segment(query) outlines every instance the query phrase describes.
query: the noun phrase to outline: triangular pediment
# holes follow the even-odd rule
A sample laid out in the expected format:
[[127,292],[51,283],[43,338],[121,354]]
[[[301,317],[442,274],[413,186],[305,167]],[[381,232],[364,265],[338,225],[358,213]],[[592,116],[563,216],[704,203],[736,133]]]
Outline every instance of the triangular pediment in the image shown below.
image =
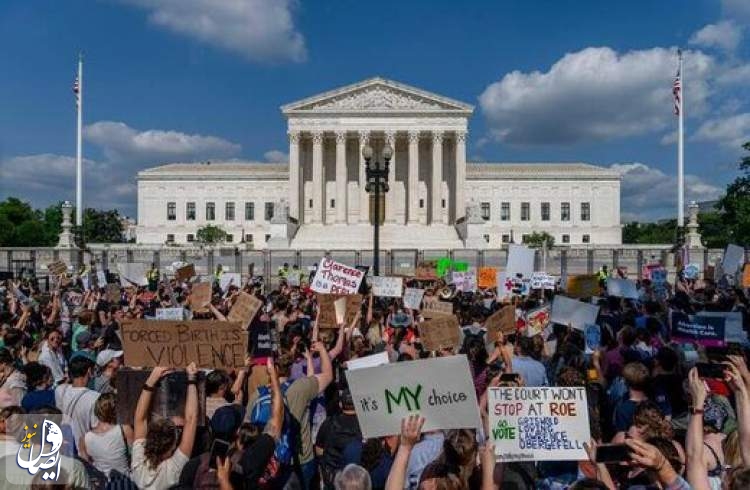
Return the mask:
[[453,113],[469,115],[473,112],[473,106],[410,86],[382,78],[373,78],[314,96],[282,106],[282,113],[287,114],[334,113]]

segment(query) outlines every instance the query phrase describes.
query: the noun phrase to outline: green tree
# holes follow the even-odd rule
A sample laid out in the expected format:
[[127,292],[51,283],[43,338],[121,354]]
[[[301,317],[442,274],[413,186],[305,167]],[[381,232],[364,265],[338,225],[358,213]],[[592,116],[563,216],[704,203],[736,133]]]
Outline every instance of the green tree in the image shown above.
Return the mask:
[[548,248],[554,246],[555,240],[553,236],[546,232],[534,232],[533,234],[527,235],[523,237],[523,243],[532,247],[536,247],[540,248],[544,246],[546,240],[546,245]]
[[676,229],[676,220],[667,220],[655,223],[643,223],[635,222],[627,223],[623,228],[623,243],[630,244],[668,244],[675,243],[677,238]]
[[[750,155],[746,155],[741,160],[739,164],[739,169],[744,174],[740,176],[727,186],[726,194],[720,200],[718,204],[719,209],[723,212],[723,220],[728,230],[727,237],[730,242],[747,247],[750,243]],[[746,151],[750,152],[750,142],[746,142],[743,147]]]
[[111,210],[105,211],[88,208],[84,211],[83,222],[83,226],[84,238],[86,243],[120,243],[123,241],[121,220],[117,210]]
[[197,230],[196,238],[199,243],[207,245],[213,245],[223,243],[226,239],[227,234],[221,227],[213,225],[205,225]]
[[698,218],[700,233],[701,233],[703,245],[709,248],[715,248],[724,249],[730,241],[730,229],[724,215],[717,211],[710,211],[712,212],[700,213]]

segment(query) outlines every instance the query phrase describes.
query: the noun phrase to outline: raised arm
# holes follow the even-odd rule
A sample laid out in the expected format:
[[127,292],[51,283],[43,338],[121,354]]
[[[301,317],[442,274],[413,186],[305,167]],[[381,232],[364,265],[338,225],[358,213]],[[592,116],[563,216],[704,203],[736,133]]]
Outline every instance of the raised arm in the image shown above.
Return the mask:
[[227,321],[227,318],[211,303],[210,302],[208,306],[211,312],[217,320],[222,321]]
[[243,389],[248,372],[252,368],[253,362],[251,358],[247,357],[245,361],[245,366],[237,372],[237,377],[231,388],[231,391],[234,395],[234,404],[244,406]]
[[273,359],[267,359],[267,370],[270,380],[272,395],[272,411],[271,418],[267,424],[265,430],[274,440],[278,441],[281,435],[284,417],[284,402],[277,371]]
[[186,367],[187,377],[187,394],[185,406],[184,427],[182,437],[178,448],[188,459],[192,453],[194,443],[197,429],[198,415],[199,410],[198,405],[197,382],[197,367],[193,361]]
[[318,352],[321,362],[321,373],[316,375],[318,382],[318,390],[321,394],[333,380],[333,374],[332,363],[324,344],[316,341],[311,348],[313,351]]
[[340,326],[338,336],[336,342],[334,346],[328,353],[330,358],[333,359],[340,355],[343,349],[344,342],[346,335],[345,336],[346,330],[346,326],[344,322]]
[[147,433],[147,429],[150,409],[153,393],[162,377],[171,372],[171,369],[163,367],[155,367],[151,372],[143,387],[136,406],[134,417],[134,439],[145,439]]
[[494,481],[494,471],[496,462],[495,453],[495,446],[488,441],[481,450],[482,490],[497,490],[498,488]]
[[368,304],[366,316],[366,321],[368,325],[372,322],[373,318],[373,296],[371,292],[369,295],[368,293]]
[[[735,364],[735,360],[730,358],[730,364],[727,371],[727,382],[734,391],[736,404],[737,420],[740,448],[743,464],[747,466],[750,465],[750,397],[740,371]],[[745,360],[742,360],[743,365]]]
[[405,488],[406,476],[409,458],[413,448],[420,439],[421,432],[425,419],[417,415],[410,415],[409,417],[402,420],[401,428],[400,443],[386,482],[385,490],[402,490]]
[[707,390],[704,381],[698,377],[697,368],[692,368],[688,373],[689,387],[693,405],[693,410],[700,410],[700,413],[690,415],[688,424],[686,440],[686,474],[688,482],[694,490],[709,490],[710,488],[707,473],[707,469],[704,458],[703,421],[703,416],[702,412],[707,396]]

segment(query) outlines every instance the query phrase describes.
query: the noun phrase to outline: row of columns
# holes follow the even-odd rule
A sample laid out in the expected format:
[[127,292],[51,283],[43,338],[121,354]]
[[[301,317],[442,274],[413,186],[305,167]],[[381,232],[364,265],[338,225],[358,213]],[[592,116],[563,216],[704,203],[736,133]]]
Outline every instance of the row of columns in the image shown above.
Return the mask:
[[[312,214],[311,223],[323,223],[325,210],[324,192],[323,145],[324,131],[311,131],[310,135],[312,140]],[[336,223],[347,223],[348,189],[348,181],[346,155],[347,131],[335,131],[335,175]],[[301,199],[303,186],[300,158],[301,131],[289,131],[289,183],[290,187],[289,206],[289,215],[302,222],[304,204]],[[420,131],[408,131],[407,220],[409,224],[418,222],[419,198],[418,193],[419,171],[419,149]],[[442,204],[441,192],[443,180],[443,147],[444,131],[432,131],[431,222],[441,222]],[[455,179],[455,196],[453,204],[457,220],[465,215],[464,193],[466,162],[466,131],[455,131]],[[371,131],[358,131],[359,214],[358,221],[363,224],[369,222],[369,197],[366,191],[366,175],[363,169],[365,164],[360,150],[370,142]],[[397,161],[396,144],[397,133],[393,131],[385,131],[385,143],[394,148],[388,179],[390,188],[395,190],[396,176],[396,168],[402,163]],[[395,206],[386,206],[386,221],[392,221],[395,216]]]

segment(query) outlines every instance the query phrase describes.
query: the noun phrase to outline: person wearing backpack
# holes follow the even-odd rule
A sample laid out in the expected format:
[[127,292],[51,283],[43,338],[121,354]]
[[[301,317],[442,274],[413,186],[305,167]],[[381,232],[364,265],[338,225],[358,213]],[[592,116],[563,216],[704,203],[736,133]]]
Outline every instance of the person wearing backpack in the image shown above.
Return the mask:
[[362,440],[362,434],[356,414],[354,403],[350,392],[346,390],[341,392],[339,404],[342,412],[325,420],[318,431],[315,446],[316,454],[319,458],[320,473],[326,489],[333,489],[335,475],[345,467],[344,451],[352,441]]
[[[308,489],[316,471],[311,430],[310,405],[312,400],[326,389],[333,379],[333,371],[330,358],[324,344],[316,341],[309,349],[314,353],[318,353],[321,361],[321,374],[311,374],[289,383],[288,379],[294,358],[290,353],[285,352],[280,355],[276,362],[285,408],[284,421],[280,439],[277,443],[274,459],[279,466],[274,471],[274,479],[284,480],[294,473],[298,479],[302,480],[302,488]],[[266,424],[270,411],[270,400],[267,386],[260,386],[257,391],[249,395],[248,406],[248,421],[256,426]]]

